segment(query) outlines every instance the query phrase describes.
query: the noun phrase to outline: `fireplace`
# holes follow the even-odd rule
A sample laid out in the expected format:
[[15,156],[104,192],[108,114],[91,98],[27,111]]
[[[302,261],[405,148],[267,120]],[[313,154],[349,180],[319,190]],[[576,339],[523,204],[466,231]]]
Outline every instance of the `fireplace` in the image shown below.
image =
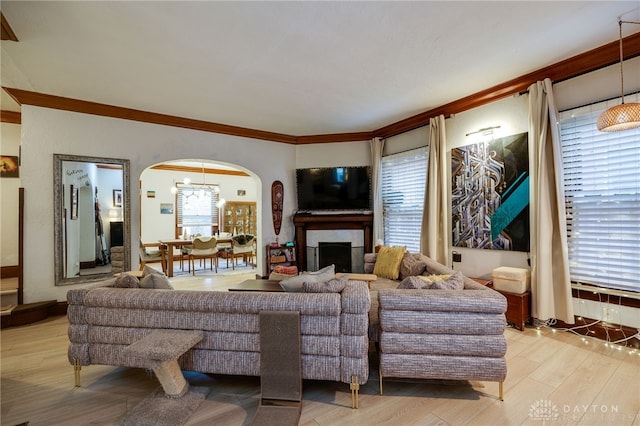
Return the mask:
[[[294,223],[296,229],[297,265],[299,270],[318,270],[318,253],[320,241],[350,242],[351,246],[350,255],[350,272],[363,272],[363,262],[364,252],[373,252],[372,237],[373,214],[295,214]],[[318,238],[312,238],[308,241],[307,233],[331,233]]]
[[351,242],[318,242],[318,269],[334,264],[335,266],[335,272],[353,272],[351,261],[352,253]]

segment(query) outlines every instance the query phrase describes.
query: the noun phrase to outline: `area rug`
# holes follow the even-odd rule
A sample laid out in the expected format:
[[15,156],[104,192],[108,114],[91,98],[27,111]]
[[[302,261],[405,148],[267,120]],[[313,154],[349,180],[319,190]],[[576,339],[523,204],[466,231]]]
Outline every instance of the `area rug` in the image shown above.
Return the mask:
[[120,422],[121,426],[175,426],[184,425],[209,393],[209,388],[205,387],[190,387],[188,392],[183,396],[179,398],[167,398],[163,389],[159,387],[150,395],[133,408],[127,412]]

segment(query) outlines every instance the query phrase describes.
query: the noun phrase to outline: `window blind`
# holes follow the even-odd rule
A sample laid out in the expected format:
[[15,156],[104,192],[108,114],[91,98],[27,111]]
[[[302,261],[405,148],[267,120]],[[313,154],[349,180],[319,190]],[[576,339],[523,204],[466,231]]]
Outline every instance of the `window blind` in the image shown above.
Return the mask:
[[420,253],[420,237],[424,202],[428,152],[426,147],[416,149],[382,157],[381,174],[381,179],[383,206],[383,224],[385,245],[392,246],[406,246],[408,251],[415,253]]
[[[200,233],[204,235],[210,235],[214,225],[218,225],[218,209],[215,205],[219,198],[219,191],[216,191],[217,186],[192,184],[191,185],[177,184],[178,191],[176,195],[177,214],[176,216],[178,233],[181,233],[182,228],[189,228],[191,233]],[[196,228],[202,228],[197,231]]]
[[636,292],[640,291],[640,188],[640,128],[617,132],[599,132],[596,127],[597,118],[604,109],[620,101],[615,101],[563,112],[560,117],[568,239],[568,246],[571,278],[573,282]]

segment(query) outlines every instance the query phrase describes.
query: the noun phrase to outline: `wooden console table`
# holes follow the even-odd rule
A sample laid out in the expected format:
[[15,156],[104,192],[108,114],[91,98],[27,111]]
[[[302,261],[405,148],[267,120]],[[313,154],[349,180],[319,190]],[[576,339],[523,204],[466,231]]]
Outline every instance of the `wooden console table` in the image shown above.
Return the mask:
[[307,269],[307,257],[306,253],[307,245],[307,231],[312,230],[361,229],[364,233],[364,246],[365,252],[373,252],[373,214],[296,214],[293,219],[295,227],[295,234],[297,250],[297,264],[298,270],[303,271]]

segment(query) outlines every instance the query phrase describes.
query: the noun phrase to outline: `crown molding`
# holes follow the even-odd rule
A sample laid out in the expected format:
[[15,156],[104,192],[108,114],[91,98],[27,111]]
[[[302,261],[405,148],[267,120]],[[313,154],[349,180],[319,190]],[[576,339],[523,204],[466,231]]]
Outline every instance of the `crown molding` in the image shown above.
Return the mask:
[[0,122],[7,123],[17,124],[21,124],[21,113],[13,111],[4,110],[0,110]]
[[5,17],[4,14],[0,11],[0,40],[7,41],[13,41],[18,42],[18,39]]
[[243,176],[247,177],[251,175],[243,171],[237,170],[228,170],[213,168],[186,166],[167,164],[159,164],[149,167],[152,169],[170,171],[200,173],[223,175]]
[[[551,79],[554,83],[575,77],[619,62],[619,41],[615,41],[500,84],[441,106],[415,115],[372,131],[301,136],[296,136],[169,115],[115,106],[12,88],[2,87],[8,94],[21,105],[25,104],[43,107],[150,123],[243,137],[297,145],[320,143],[347,142],[369,140],[375,137],[388,138],[429,124],[429,119],[441,115],[447,117],[493,102],[511,95],[526,92],[531,84],[546,78]],[[625,60],[640,56],[640,31],[623,39]],[[9,117],[16,118],[7,111],[2,111],[2,118]]]
[[62,110],[129,120],[209,132],[292,144],[296,144],[296,138],[289,135],[217,123],[127,108],[88,101],[29,91],[14,88],[2,87],[17,103]]
[[[530,85],[548,78],[555,83],[565,80],[615,64],[620,61],[619,44],[618,40],[516,78],[506,82],[430,110],[418,114],[381,128],[373,132],[377,137],[386,138],[429,124],[429,119],[441,115],[447,117],[490,103],[511,95],[527,92]],[[625,60],[640,56],[640,31],[623,39]]]

